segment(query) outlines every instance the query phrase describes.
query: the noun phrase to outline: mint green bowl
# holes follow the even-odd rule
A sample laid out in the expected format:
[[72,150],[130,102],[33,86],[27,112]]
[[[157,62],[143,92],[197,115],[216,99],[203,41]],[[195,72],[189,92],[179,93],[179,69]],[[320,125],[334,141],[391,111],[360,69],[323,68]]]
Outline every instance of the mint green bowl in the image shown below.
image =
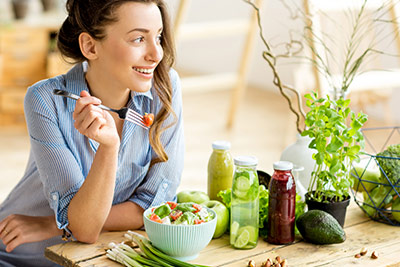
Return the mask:
[[216,213],[212,210],[206,207],[202,207],[207,209],[208,212],[214,214],[214,219],[208,222],[196,225],[170,225],[158,223],[150,220],[148,216],[151,212],[151,208],[147,209],[143,214],[144,220],[144,224],[147,235],[152,244],[163,252],[177,259],[184,261],[188,261],[197,258],[201,250],[208,245],[212,238],[216,227],[217,217]]

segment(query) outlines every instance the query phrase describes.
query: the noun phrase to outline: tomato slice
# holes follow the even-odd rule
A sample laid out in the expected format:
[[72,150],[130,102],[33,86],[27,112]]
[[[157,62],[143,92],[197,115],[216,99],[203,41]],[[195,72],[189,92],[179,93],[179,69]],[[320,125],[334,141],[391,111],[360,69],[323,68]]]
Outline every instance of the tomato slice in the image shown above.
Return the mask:
[[198,204],[193,204],[193,208],[194,208],[197,210],[192,213],[196,213],[199,212],[202,208],[202,206]]
[[151,213],[150,220],[160,223],[162,223],[162,221],[159,216],[153,213],[152,215]]
[[174,208],[178,205],[177,204],[176,202],[168,201],[165,203],[168,204],[170,206],[171,210],[176,209]]
[[143,117],[143,121],[146,126],[149,127],[153,124],[154,118],[154,114],[150,113],[145,113],[145,115]]
[[204,220],[196,219],[194,221],[195,226],[197,224],[205,223],[204,222]]
[[174,221],[178,219],[183,213],[181,210],[174,210],[170,215],[170,216]]

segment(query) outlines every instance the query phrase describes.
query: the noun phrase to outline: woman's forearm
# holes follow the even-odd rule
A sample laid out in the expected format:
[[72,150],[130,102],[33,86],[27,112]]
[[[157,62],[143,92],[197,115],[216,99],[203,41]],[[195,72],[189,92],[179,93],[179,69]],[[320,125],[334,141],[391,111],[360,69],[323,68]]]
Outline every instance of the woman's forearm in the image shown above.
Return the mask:
[[143,210],[140,206],[133,202],[128,201],[126,202],[112,206],[111,210],[107,219],[104,225],[103,230],[107,231],[114,230],[118,230],[122,231],[127,230],[132,230],[141,228],[143,225]]
[[118,154],[119,144],[114,146],[104,146],[100,145],[97,151],[90,171],[83,184],[71,201],[68,210],[69,229],[73,234],[76,239],[82,242],[92,243],[96,241],[102,229],[111,209],[114,192],[118,159]]

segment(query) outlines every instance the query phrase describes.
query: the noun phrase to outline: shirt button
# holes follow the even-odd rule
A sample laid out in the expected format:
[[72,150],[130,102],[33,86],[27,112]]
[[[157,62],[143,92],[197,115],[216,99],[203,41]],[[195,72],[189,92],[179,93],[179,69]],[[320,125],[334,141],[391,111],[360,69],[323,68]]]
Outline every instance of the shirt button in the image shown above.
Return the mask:
[[54,194],[52,197],[53,200],[57,200],[57,196]]
[[167,183],[163,183],[163,185],[162,185],[165,190],[168,186],[168,184]]

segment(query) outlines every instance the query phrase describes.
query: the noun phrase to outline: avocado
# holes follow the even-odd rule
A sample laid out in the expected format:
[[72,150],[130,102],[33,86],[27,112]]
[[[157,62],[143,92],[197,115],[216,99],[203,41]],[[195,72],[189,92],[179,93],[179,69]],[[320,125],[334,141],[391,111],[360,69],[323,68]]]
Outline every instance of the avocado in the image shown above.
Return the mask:
[[296,225],[303,238],[307,241],[311,243],[318,244],[326,244],[341,243],[345,241],[346,237],[344,230],[338,222],[333,216],[326,212],[321,210],[310,210],[301,215],[296,221]]

